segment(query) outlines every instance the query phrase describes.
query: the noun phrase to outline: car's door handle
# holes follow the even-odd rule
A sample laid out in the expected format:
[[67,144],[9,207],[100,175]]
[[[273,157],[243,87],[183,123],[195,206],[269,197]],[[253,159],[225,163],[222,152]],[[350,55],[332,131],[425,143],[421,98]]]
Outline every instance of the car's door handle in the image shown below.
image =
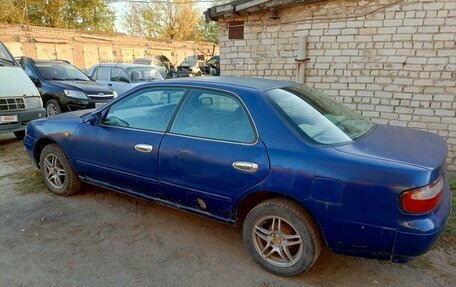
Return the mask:
[[257,171],[258,169],[258,164],[250,162],[238,161],[234,162],[233,162],[232,166],[237,169],[243,171],[252,173]]
[[135,147],[136,150],[140,152],[144,152],[148,153],[152,152],[153,148],[153,146],[146,144],[136,144]]
[[112,86],[111,82],[110,84],[109,82],[108,86]]

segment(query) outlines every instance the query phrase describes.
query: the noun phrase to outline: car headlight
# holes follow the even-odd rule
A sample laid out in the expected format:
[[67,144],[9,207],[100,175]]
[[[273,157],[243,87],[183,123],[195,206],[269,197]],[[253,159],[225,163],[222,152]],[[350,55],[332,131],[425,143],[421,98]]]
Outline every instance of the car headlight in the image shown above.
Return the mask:
[[83,92],[75,90],[64,90],[65,95],[69,97],[81,99],[88,99],[87,95]]
[[24,97],[24,101],[26,108],[39,108],[43,107],[43,105],[42,100],[40,96],[33,96],[31,97]]
[[116,91],[113,91],[113,97],[114,99],[118,97],[118,95]]

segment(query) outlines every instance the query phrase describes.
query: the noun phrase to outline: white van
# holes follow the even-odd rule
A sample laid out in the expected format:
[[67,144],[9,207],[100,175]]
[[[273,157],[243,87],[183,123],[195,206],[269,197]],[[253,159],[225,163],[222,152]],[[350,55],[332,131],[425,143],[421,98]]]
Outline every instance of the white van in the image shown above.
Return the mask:
[[28,122],[34,119],[40,118],[45,116],[45,112],[40,95],[37,89],[25,72],[18,64],[2,42],[0,42],[0,133],[6,133],[13,132],[18,139],[22,139],[25,135],[24,129]]

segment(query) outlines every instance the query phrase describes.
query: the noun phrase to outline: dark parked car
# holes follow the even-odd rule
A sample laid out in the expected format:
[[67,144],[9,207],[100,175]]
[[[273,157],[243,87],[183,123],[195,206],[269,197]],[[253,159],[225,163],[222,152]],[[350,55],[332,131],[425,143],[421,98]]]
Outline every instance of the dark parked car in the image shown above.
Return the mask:
[[212,56],[207,62],[211,69],[211,70],[210,74],[213,76],[220,76],[220,56]]
[[51,116],[64,112],[98,107],[105,104],[109,101],[116,97],[115,92],[108,88],[91,80],[80,70],[66,61],[56,60],[35,60],[25,57],[21,57],[20,64],[40,92],[47,116]]
[[273,273],[290,276],[307,270],[317,261],[323,243],[338,253],[403,262],[425,253],[432,247],[444,228],[450,212],[451,194],[446,173],[447,145],[439,135],[406,128],[375,124],[317,91],[295,83],[257,79],[211,77],[186,80],[172,80],[144,84],[100,109],[80,112],[30,122],[24,144],[29,155],[40,168],[46,185],[56,194],[67,195],[78,192],[82,181],[192,212],[231,224],[243,224],[243,237],[249,253],[257,263]]

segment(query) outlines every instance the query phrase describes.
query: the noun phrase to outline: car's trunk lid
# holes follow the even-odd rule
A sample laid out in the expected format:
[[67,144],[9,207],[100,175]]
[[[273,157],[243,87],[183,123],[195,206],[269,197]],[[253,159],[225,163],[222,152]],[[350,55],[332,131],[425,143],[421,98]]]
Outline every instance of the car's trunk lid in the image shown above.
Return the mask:
[[445,162],[447,155],[447,144],[443,138],[435,134],[402,127],[395,127],[387,125],[377,125],[372,132],[364,137],[349,144],[334,147],[336,150],[350,154],[374,158],[406,164],[418,166],[427,169],[432,172],[431,180],[437,178],[440,174],[444,172]]

